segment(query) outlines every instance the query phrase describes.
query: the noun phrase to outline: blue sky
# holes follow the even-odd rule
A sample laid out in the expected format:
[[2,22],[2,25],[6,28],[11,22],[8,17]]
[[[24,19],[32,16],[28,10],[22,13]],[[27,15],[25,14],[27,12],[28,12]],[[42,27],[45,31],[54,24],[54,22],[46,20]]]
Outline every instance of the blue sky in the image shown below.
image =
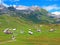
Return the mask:
[[60,5],[60,1],[58,0],[3,0],[4,2],[5,3],[10,5],[10,4],[23,5],[29,6],[34,5],[42,6],[46,5],[50,5],[57,4],[59,7]]
[[20,5],[29,6],[36,5],[41,7],[45,9],[50,12],[55,13],[60,13],[60,0],[3,0],[3,3],[9,5]]

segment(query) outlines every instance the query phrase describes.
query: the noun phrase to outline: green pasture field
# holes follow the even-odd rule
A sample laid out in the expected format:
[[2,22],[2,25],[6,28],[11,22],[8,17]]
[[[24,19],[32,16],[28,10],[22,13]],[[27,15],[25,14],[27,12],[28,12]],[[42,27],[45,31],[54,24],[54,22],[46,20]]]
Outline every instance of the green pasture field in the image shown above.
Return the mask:
[[[60,25],[58,24],[59,25],[53,24],[37,24],[27,23],[23,20],[20,19],[20,23],[17,16],[17,18],[13,17],[8,17],[10,16],[6,17],[8,16],[1,16],[3,17],[0,16],[1,17],[0,20],[0,45],[60,45]],[[16,31],[12,31],[14,32],[14,36],[17,38],[14,40],[12,40],[12,34],[6,34],[2,31],[7,28],[11,28],[10,29],[16,28]],[[33,33],[31,36],[28,32],[30,28]],[[52,32],[50,32],[48,31],[52,28],[56,30]],[[20,30],[24,30],[24,33],[22,34],[21,35]],[[37,29],[41,29],[41,32],[37,32]],[[42,25],[42,27],[39,26]]]

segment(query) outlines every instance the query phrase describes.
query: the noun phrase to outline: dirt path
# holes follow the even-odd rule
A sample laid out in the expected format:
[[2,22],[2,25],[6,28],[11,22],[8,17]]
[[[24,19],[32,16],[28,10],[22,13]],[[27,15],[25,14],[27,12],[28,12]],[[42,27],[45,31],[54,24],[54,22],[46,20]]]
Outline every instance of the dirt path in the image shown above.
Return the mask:
[[10,40],[8,41],[0,42],[0,44],[9,43],[17,40]]

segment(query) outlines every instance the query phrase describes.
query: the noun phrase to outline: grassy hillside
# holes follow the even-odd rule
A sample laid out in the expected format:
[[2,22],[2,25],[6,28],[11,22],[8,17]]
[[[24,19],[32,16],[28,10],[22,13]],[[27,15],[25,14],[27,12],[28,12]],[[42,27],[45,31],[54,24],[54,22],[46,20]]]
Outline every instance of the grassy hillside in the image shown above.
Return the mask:
[[[4,15],[0,15],[0,45],[60,45],[60,25],[52,24],[37,24],[33,23],[30,21],[25,21],[25,18],[21,17],[23,18],[17,16],[17,17],[6,15],[8,14],[2,14]],[[11,28],[10,29],[16,28],[18,30],[14,31],[13,31],[16,38],[16,41],[15,41],[11,39],[12,35],[13,34],[6,34],[2,31],[7,28]],[[33,34],[32,35],[28,34],[29,29],[31,29],[32,32],[33,30]],[[54,30],[56,31],[50,32],[48,31],[52,28],[57,30]],[[20,30],[24,30],[24,33],[22,34],[21,35]],[[41,29],[41,32],[37,32],[37,29]],[[42,25],[42,27],[39,26]]]
[[38,23],[36,24],[41,23],[47,24],[51,23],[55,23],[56,20],[53,16],[53,19],[51,15],[51,17],[47,14],[51,14],[49,12],[44,9],[43,9],[39,7],[37,8],[39,8],[38,10],[35,6],[36,9],[34,11],[30,9],[29,11],[29,9],[25,10],[17,10],[13,7],[8,7],[8,11],[9,9],[8,14],[9,15],[14,17],[18,16],[16,17],[25,18],[22,20],[28,21],[26,22],[30,21],[29,22],[31,21],[33,23]]

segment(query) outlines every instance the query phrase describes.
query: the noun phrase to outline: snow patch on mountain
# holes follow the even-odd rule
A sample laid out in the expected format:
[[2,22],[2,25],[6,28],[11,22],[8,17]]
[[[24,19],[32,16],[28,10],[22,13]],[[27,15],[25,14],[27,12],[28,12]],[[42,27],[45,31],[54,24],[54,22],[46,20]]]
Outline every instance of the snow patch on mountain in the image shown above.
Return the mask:
[[26,6],[25,6],[19,5],[21,6],[16,6],[16,9],[19,10],[26,10],[30,7]]
[[60,15],[60,12],[55,11],[57,12],[52,12],[52,14],[59,15]]

